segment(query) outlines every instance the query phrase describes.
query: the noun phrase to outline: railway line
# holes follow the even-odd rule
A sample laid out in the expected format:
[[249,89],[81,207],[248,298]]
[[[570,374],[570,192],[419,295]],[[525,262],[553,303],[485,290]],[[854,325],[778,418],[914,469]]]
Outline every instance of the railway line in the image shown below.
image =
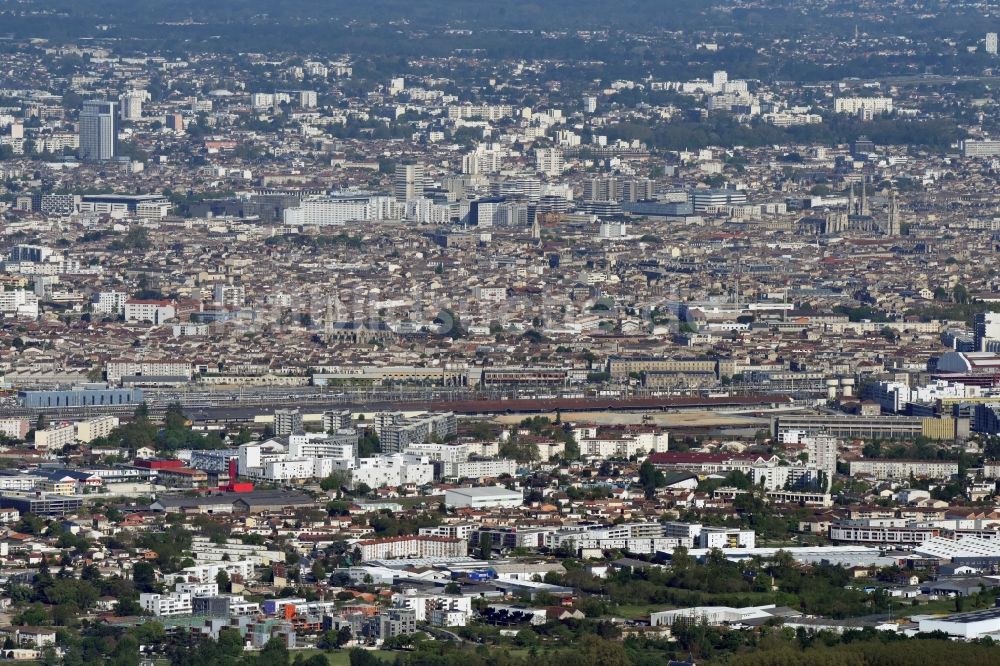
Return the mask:
[[[536,414],[563,411],[570,412],[720,410],[738,413],[750,413],[794,409],[797,403],[792,397],[781,395],[623,397],[607,396],[579,397],[497,397],[460,395],[328,394],[292,394],[281,396],[255,396],[251,399],[219,396],[214,399],[189,394],[180,399],[174,396],[151,396],[147,403],[149,414],[154,419],[162,418],[168,405],[174,402],[181,403],[186,415],[198,424],[243,424],[255,422],[258,417],[271,415],[275,409],[298,407],[308,414],[346,408],[366,412],[392,410],[411,411],[451,411],[468,416],[484,416],[502,414]],[[110,414],[127,420],[135,412],[136,404],[51,408],[0,407],[0,418],[18,417],[34,420],[43,415],[50,421],[92,418]]]

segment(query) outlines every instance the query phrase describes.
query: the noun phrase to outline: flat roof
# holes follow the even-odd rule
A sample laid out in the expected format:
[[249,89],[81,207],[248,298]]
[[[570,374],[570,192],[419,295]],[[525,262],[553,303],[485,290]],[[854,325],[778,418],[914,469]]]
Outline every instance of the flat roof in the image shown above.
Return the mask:
[[966,623],[977,622],[1000,619],[1000,608],[990,608],[986,609],[934,618],[937,621],[952,623]]
[[485,486],[481,487],[465,487],[449,489],[445,492],[458,494],[463,496],[479,498],[501,496],[514,496],[523,497],[523,492],[514,490],[510,490],[501,486]]

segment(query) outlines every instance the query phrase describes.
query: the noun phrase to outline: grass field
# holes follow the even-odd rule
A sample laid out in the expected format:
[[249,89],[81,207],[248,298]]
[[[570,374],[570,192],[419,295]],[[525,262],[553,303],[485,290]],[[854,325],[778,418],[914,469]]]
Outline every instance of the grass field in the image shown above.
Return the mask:
[[650,613],[669,609],[670,605],[662,604],[627,604],[616,607],[607,615],[611,617],[616,617],[633,620],[648,619]]
[[[302,655],[305,660],[317,654],[321,654],[325,655],[330,666],[349,666],[349,649],[327,652],[316,649],[306,649],[304,650],[292,650],[290,654],[293,659],[298,655]],[[381,650],[371,650],[373,655],[380,658],[388,663],[393,663],[395,656],[393,652]]]

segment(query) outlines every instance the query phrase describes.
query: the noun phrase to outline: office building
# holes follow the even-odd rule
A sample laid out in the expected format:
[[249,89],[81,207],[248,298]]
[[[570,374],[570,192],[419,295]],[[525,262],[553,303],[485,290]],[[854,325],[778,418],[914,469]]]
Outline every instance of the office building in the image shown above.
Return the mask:
[[721,207],[746,204],[747,200],[746,193],[742,191],[725,189],[696,190],[692,195],[693,212],[704,212],[709,209],[713,209]]
[[983,140],[965,140],[960,142],[963,157],[975,158],[978,157],[992,157],[1000,155],[1000,141],[987,139]]
[[986,34],[985,41],[985,52],[991,55],[998,55],[998,34],[995,32],[990,32]]
[[28,262],[33,263],[40,263],[46,261],[49,257],[53,255],[53,250],[46,246],[20,244],[12,247],[8,254],[8,260],[12,263]]
[[119,123],[118,116],[118,102],[93,100],[84,102],[80,117],[79,128],[80,132],[80,158],[86,161],[106,161],[114,159],[117,155],[117,139]]

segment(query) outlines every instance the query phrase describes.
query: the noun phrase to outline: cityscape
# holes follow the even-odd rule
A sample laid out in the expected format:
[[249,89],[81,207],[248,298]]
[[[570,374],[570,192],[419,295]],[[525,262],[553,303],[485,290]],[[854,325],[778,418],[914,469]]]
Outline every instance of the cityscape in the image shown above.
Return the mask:
[[892,666],[1000,664],[1000,6],[963,0],[622,0],[520,0],[308,1],[0,0],[0,663],[132,666]]

